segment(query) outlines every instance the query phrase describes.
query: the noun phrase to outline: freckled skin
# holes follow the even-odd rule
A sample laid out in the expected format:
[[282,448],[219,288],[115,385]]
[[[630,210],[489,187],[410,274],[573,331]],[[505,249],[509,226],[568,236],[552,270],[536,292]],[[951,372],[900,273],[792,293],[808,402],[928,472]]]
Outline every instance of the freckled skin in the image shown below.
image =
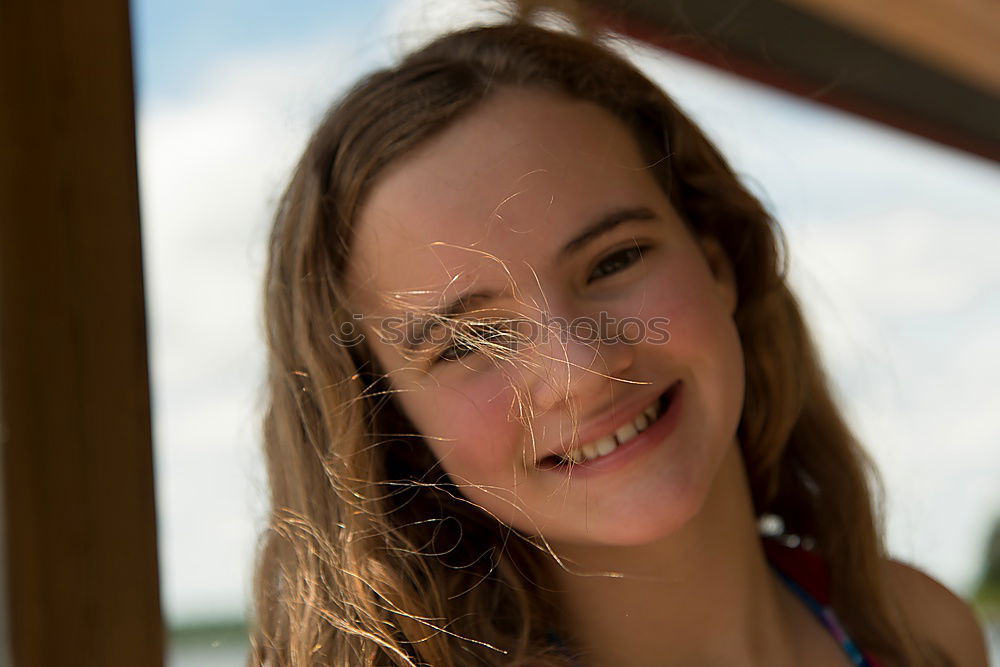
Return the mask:
[[[399,349],[375,340],[371,347],[391,379],[399,404],[466,496],[514,527],[558,542],[581,545],[633,545],[647,543],[672,533],[696,517],[709,494],[730,492],[714,486],[724,462],[731,461],[744,392],[744,367],[738,334],[732,319],[736,291],[730,268],[715,243],[697,243],[658,186],[626,127],[598,106],[542,92],[510,89],[498,92],[482,106],[382,173],[362,211],[349,273],[356,310],[391,315],[386,296],[409,293],[407,304],[436,307],[470,285],[507,290],[509,294],[487,304],[498,313],[573,318],[605,312],[614,317],[669,318],[669,343],[595,344],[570,341],[564,346],[553,339],[521,352],[515,361],[496,364],[481,354],[435,364],[407,360]],[[684,381],[684,411],[675,433],[626,467],[584,480],[536,468],[535,458],[572,439],[574,422],[583,430],[615,406],[650,402],[678,378]],[[657,214],[654,223],[627,223],[592,242],[565,261],[554,261],[560,248],[603,212],[620,207],[645,207]],[[588,283],[594,267],[615,252],[639,244],[650,247],[638,262]]]

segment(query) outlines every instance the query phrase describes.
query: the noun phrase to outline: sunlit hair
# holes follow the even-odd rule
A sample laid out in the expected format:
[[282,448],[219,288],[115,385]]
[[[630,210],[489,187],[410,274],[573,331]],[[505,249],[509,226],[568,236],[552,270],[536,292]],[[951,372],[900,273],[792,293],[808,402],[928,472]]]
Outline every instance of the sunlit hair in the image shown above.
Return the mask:
[[696,236],[717,239],[734,267],[738,289],[737,323],[746,362],[746,398],[738,433],[756,514],[780,514],[788,532],[812,538],[831,571],[834,607],[854,639],[890,664],[947,665],[942,653],[916,639],[886,587],[880,526],[873,507],[874,468],[841,417],[798,305],[786,282],[786,256],[779,228],[700,131],[655,84],[608,48],[566,33],[516,23],[447,34],[392,67],[367,76],[330,110],[311,140],[279,205],[270,243],[265,292],[269,400],[263,436],[271,493],[271,516],[258,556],[250,665],[570,665],[570,659],[553,648],[548,634],[564,627],[546,587],[544,574],[553,557],[535,543],[471,504],[448,480],[422,439],[398,408],[390,387],[365,345],[343,346],[330,337],[352,323],[343,281],[359,210],[384,169],[480,106],[500,87],[540,89],[603,106],[631,130],[666,195]]

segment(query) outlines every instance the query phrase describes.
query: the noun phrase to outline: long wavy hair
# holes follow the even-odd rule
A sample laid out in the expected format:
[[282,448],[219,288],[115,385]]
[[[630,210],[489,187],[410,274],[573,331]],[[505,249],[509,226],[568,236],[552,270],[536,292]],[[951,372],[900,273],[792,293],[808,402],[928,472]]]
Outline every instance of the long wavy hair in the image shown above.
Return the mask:
[[918,640],[886,586],[881,523],[874,510],[875,491],[881,488],[872,463],[850,431],[836,405],[800,309],[786,281],[786,254],[781,230],[702,133],[654,83],[606,46],[588,39],[515,21],[501,26],[475,28],[443,36],[393,66],[365,77],[328,112],[311,140],[278,207],[270,243],[264,298],[268,354],[268,405],[262,431],[270,486],[270,521],[258,550],[250,665],[433,665],[570,665],[570,657],[554,648],[550,636],[563,622],[544,586],[548,555],[533,542],[469,503],[446,479],[430,451],[401,412],[372,355],[364,345],[347,346],[332,335],[353,325],[343,282],[351,250],[353,226],[372,184],[390,165],[483,104],[501,86],[547,90],[601,106],[631,129],[666,195],[696,236],[716,238],[735,269],[739,295],[735,316],[746,362],[746,398],[737,433],[757,515],[772,513],[783,517],[786,531],[812,539],[830,571],[834,608],[855,640],[891,665],[950,665],[941,651]]

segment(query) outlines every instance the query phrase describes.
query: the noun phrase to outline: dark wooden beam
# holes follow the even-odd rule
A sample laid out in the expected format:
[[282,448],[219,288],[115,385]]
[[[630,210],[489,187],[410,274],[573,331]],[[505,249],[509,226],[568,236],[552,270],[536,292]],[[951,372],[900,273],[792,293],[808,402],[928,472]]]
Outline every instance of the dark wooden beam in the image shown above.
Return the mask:
[[16,667],[162,666],[163,636],[159,603],[150,418],[136,164],[128,0],[0,2],[0,407],[8,635]]
[[975,86],[970,80],[931,66],[928,62],[812,12],[774,0],[589,0],[601,23],[633,37],[806,98],[864,116],[956,148],[994,160],[1000,160],[1000,99],[987,85]]
[[928,62],[935,68],[949,72],[992,94],[1000,94],[1000,17],[995,0],[866,0],[781,0],[873,38],[875,41]]

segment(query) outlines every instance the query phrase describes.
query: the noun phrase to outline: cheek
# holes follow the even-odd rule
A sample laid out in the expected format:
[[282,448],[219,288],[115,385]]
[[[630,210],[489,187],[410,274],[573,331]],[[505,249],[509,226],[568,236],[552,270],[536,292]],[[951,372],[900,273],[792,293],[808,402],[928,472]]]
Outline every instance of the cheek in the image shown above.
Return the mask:
[[510,471],[513,462],[519,461],[520,445],[524,429],[517,419],[517,405],[512,406],[514,393],[498,372],[492,369],[473,382],[464,383],[461,387],[442,383],[431,388],[425,387],[414,393],[404,402],[414,424],[426,438],[429,446],[446,471],[473,481]]
[[711,275],[706,268],[691,261],[667,268],[657,278],[661,289],[649,291],[649,297],[644,307],[647,321],[656,315],[669,319],[669,337],[663,352],[682,363],[696,363],[712,382],[716,383],[728,404],[742,404],[744,376],[744,360],[738,331]]
[[665,329],[670,332],[670,343],[674,344],[705,336],[713,337],[720,324],[730,318],[718,299],[710,274],[706,275],[706,269],[692,261],[680,261],[675,258],[651,274],[641,290],[631,296],[623,311],[641,313],[647,329],[655,331]]

